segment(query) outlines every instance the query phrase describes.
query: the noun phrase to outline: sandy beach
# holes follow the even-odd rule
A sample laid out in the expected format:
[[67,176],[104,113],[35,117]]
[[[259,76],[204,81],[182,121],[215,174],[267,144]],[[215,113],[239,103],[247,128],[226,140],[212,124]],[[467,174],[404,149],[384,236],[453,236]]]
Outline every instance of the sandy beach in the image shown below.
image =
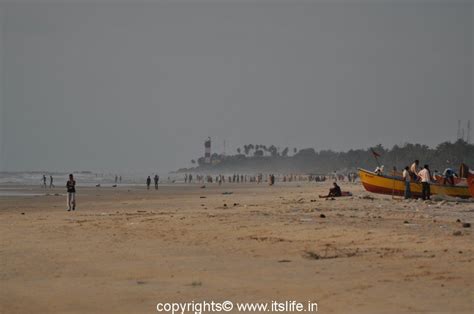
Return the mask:
[[225,301],[240,302],[264,302],[292,300],[317,302],[320,313],[473,313],[474,252],[472,228],[463,227],[462,222],[474,222],[474,204],[436,202],[406,201],[368,193],[358,183],[342,183],[342,189],[353,192],[355,196],[331,200],[318,199],[318,194],[327,193],[330,183],[294,183],[274,186],[251,184],[226,184],[222,186],[178,185],[163,186],[157,191],[142,187],[94,188],[77,188],[78,211],[67,213],[64,189],[42,190],[38,188],[14,187],[33,196],[0,196],[0,313],[155,313],[157,302]]

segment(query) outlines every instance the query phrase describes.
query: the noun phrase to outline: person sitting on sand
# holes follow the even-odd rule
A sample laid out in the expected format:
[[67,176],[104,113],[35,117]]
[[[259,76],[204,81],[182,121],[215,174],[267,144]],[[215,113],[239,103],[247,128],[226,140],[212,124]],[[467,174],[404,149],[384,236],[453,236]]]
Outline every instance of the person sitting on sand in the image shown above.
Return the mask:
[[325,198],[340,197],[342,196],[342,192],[341,189],[335,181],[333,184],[333,188],[330,188],[329,193],[328,195],[324,196],[318,196],[321,198]]
[[73,174],[69,174],[69,180],[68,180],[66,185],[67,189],[67,199],[68,207],[67,211],[75,210],[76,206],[75,193],[76,192],[75,188],[76,182],[74,179]]
[[334,187],[330,189],[329,196],[332,197],[338,197],[342,196],[342,192],[341,189],[335,181],[333,184]]

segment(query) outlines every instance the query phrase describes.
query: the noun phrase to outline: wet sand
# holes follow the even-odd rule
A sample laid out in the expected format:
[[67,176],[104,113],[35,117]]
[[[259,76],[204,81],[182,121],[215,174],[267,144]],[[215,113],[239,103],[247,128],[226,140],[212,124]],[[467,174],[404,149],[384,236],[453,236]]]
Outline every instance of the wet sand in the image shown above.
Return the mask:
[[[78,211],[66,212],[64,189],[46,190],[27,188],[28,193],[39,193],[43,196],[0,196],[0,313],[156,313],[157,302],[223,301],[246,302],[265,302],[290,300],[318,302],[319,313],[472,313],[474,309],[474,252],[472,228],[464,228],[460,222],[474,222],[474,203],[441,203],[407,202],[389,197],[366,193],[359,184],[342,183],[342,189],[353,192],[355,196],[331,200],[318,199],[318,194],[326,193],[331,183],[292,185],[226,184],[220,187],[211,185],[204,189],[197,185],[164,186],[158,191],[135,187],[101,188],[77,188]],[[361,199],[366,194],[376,199]]]

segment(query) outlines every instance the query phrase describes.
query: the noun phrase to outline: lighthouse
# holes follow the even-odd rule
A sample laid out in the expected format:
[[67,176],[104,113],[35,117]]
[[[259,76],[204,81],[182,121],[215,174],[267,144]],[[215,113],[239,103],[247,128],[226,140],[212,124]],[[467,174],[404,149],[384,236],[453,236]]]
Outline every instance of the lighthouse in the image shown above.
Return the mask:
[[205,153],[204,158],[205,156],[205,162],[209,164],[211,161],[211,139],[210,137],[205,141],[204,145],[205,149]]

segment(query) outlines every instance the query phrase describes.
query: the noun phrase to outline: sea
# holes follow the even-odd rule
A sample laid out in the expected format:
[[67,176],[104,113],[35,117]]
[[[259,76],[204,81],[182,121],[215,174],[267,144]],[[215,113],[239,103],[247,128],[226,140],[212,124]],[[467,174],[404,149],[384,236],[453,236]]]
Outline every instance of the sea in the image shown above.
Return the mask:
[[[25,172],[0,172],[0,190],[11,190],[15,187],[21,186],[30,187],[43,186],[43,175],[46,175],[46,183],[49,187],[49,176],[53,176],[53,182],[56,187],[65,186],[70,173],[62,172],[23,171]],[[127,173],[123,174],[103,173],[99,173],[88,171],[78,171],[73,173],[77,186],[95,186],[99,184],[102,186],[111,186],[115,184],[126,185],[144,185],[149,174],[153,180],[155,173],[146,174],[144,173]],[[185,182],[182,175],[170,174],[166,173],[158,174],[160,178],[160,183],[164,184]],[[115,176],[117,176],[117,183],[115,180]],[[123,180],[119,180],[121,176]]]

